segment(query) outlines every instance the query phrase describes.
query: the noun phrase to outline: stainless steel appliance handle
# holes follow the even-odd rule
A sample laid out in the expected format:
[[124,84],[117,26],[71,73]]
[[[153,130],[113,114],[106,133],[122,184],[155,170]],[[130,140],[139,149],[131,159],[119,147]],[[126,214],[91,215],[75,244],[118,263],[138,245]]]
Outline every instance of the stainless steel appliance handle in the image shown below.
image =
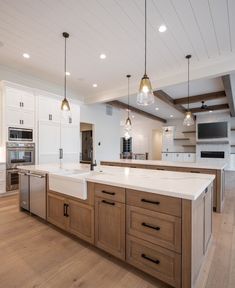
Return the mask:
[[29,174],[26,172],[18,172],[18,174],[23,176],[27,176]]
[[29,176],[40,178],[45,178],[45,175],[34,174],[32,173],[27,173],[28,177]]

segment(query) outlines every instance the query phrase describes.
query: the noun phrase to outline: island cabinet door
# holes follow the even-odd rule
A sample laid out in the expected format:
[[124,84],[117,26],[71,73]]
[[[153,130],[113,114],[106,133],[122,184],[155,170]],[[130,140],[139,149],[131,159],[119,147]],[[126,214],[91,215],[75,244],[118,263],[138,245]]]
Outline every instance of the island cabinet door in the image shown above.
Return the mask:
[[67,213],[69,220],[68,228],[69,232],[88,242],[92,244],[94,244],[94,207],[73,200],[69,200],[68,203],[68,211]]
[[50,192],[48,193],[47,204],[47,221],[65,230],[67,229],[68,217],[66,216],[67,206],[66,199],[63,197]]
[[103,198],[97,197],[95,199],[95,245],[101,249],[121,259],[125,259],[125,204]]
[[211,193],[212,188],[211,186],[207,188],[205,192],[204,203],[204,213],[205,217],[204,222],[205,223],[204,226],[205,231],[204,234],[205,234],[204,239],[204,254],[206,253],[209,241],[211,237],[212,231],[212,211],[213,207],[212,198],[212,191]]

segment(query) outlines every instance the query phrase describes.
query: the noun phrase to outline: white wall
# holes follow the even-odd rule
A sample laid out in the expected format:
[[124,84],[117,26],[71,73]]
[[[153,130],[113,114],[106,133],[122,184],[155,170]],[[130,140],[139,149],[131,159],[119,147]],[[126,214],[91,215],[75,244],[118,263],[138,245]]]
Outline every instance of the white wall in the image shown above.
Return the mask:
[[[132,148],[133,146],[132,152],[134,153],[138,153],[142,154],[147,152],[148,154],[149,152],[149,159],[154,159],[152,158],[156,156],[156,151],[154,146],[154,142],[156,146],[156,142],[161,146],[161,144],[162,143],[154,141],[157,139],[154,139],[155,130],[161,129],[162,125],[163,126],[161,122],[144,117],[138,114],[135,114],[131,113],[132,129],[131,135],[132,139]],[[127,111],[123,110],[121,118],[122,116],[121,125],[122,123],[121,132],[121,137],[125,136],[124,135],[124,131],[123,129],[125,121],[127,117]],[[134,115],[134,118],[132,118],[132,115]],[[161,147],[159,147],[160,151]]]
[[91,105],[81,105],[80,109],[81,115],[81,119],[80,117],[81,122],[89,123],[94,124],[94,157],[98,163],[102,160],[116,160],[120,158],[120,111],[117,109],[113,109],[113,113],[112,116],[106,115],[106,104],[93,104]]

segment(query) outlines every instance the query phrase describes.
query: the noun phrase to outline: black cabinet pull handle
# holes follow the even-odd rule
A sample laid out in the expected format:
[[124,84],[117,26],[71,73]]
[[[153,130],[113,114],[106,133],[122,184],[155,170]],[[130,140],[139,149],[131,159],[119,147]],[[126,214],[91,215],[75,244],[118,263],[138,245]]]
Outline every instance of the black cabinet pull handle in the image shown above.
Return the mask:
[[160,227],[158,226],[154,226],[150,224],[148,224],[144,222],[143,221],[142,226],[146,227],[159,231],[160,229]]
[[161,203],[158,201],[153,201],[142,198],[141,201],[147,203],[158,205]]
[[66,216],[66,204],[64,202],[63,211],[64,209],[63,213],[64,211],[64,216]]
[[69,217],[68,210],[69,206],[70,205],[66,204],[66,217]]
[[109,192],[104,190],[100,191],[105,194],[111,195],[115,195],[115,192]]
[[200,173],[200,171],[190,171],[190,173]]
[[205,195],[208,191],[208,188],[205,189]]
[[144,255],[146,254],[141,254],[141,257],[156,264],[160,264],[160,260],[151,258],[151,257]]
[[109,205],[113,205],[114,207],[115,203],[114,202],[110,202],[105,200],[101,200],[103,201],[101,202]]

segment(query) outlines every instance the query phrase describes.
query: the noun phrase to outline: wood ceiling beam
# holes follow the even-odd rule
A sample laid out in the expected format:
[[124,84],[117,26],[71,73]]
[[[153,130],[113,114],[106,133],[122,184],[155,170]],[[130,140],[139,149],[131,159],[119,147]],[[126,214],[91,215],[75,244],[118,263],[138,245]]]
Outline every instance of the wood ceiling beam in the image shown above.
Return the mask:
[[204,112],[208,112],[210,110],[214,111],[219,110],[229,109],[229,105],[227,104],[218,104],[220,105],[216,105],[208,106],[207,109],[203,109],[200,107],[192,108],[189,110],[193,113]]
[[[139,109],[132,106],[130,106],[130,111],[134,112],[148,118],[159,121],[163,123],[164,123],[168,122],[166,120],[162,118],[152,114]],[[124,103],[117,100],[113,100],[115,101],[110,101],[105,104],[107,104],[111,105],[117,108],[124,109],[128,109],[128,105]]]
[[230,75],[232,74],[228,75],[222,76],[222,79],[225,91],[227,98],[230,111],[231,116],[234,117],[235,117],[235,88],[232,83],[234,83],[235,79],[235,75],[234,74]]
[[[217,99],[226,97],[226,95],[225,91],[217,91],[219,92],[215,92],[198,95],[192,96],[189,97],[189,103],[193,103],[204,101]],[[175,105],[179,105],[186,104],[188,103],[188,97],[182,97],[184,98],[175,99],[174,102]]]
[[170,106],[175,109],[184,114],[186,111],[186,109],[182,106],[174,103],[174,99],[173,99],[166,93],[162,90],[158,90],[153,92],[155,96],[156,97]]

